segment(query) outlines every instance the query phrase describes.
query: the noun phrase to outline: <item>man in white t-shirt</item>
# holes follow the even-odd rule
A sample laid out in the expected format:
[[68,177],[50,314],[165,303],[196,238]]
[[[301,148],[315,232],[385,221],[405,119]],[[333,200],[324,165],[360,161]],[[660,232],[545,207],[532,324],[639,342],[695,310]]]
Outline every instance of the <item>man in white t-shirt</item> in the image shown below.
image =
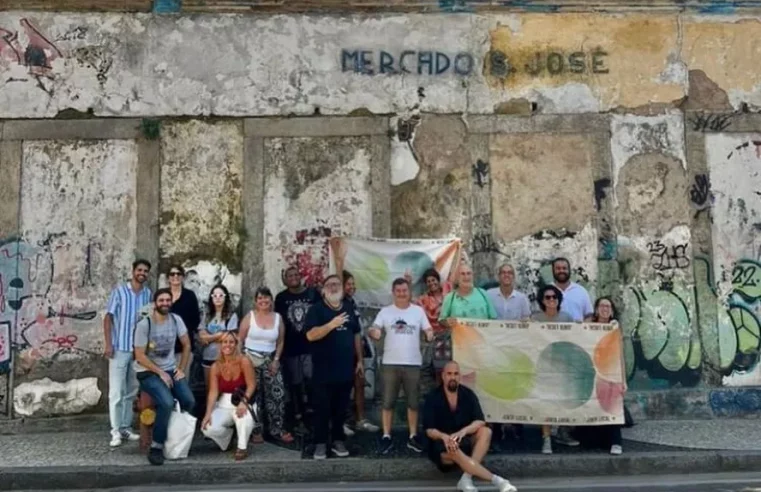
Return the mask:
[[424,448],[417,434],[420,372],[422,364],[420,341],[421,330],[425,332],[428,341],[433,340],[433,331],[425,312],[420,306],[411,303],[411,291],[409,282],[403,278],[397,278],[391,286],[395,303],[380,310],[368,333],[374,339],[379,341],[385,332],[382,363],[383,393],[382,420],[383,434],[380,452],[387,455],[393,448],[391,429],[394,404],[399,394],[399,387],[403,386],[408,408],[407,415],[409,430],[409,439],[406,446],[419,454]]

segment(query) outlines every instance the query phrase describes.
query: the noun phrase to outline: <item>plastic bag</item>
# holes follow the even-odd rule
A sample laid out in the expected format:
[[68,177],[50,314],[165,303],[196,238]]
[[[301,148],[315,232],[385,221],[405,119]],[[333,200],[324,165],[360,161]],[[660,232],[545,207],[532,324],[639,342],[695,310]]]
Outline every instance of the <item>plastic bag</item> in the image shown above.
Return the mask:
[[170,417],[167,434],[167,439],[164,445],[164,455],[166,459],[172,460],[183,459],[188,457],[189,452],[195,432],[197,419],[189,413],[183,412],[180,409],[179,403],[175,403],[175,408]]

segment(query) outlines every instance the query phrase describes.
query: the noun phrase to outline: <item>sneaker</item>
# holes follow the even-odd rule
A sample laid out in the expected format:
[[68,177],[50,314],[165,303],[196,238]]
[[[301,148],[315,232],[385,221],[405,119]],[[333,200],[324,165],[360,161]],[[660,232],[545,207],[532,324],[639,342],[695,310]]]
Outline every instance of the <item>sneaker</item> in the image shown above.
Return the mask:
[[542,454],[553,454],[552,447],[551,437],[544,437],[543,439]]
[[407,447],[417,453],[421,453],[423,451],[423,447],[417,435],[413,435],[408,439],[407,443]]
[[349,457],[349,452],[342,441],[333,441],[331,449],[336,456],[341,457]]
[[621,455],[623,451],[621,445],[612,445],[610,450],[610,454],[613,455]]
[[111,435],[110,447],[114,448],[122,445],[122,438],[121,434],[117,431],[113,431],[112,430]]
[[456,487],[458,491],[463,492],[478,492],[478,490],[473,483],[471,478],[465,475],[463,475],[458,482]]
[[356,428],[359,430],[361,430],[369,432],[378,432],[380,429],[380,427],[372,423],[366,419],[363,419],[357,423]]
[[162,449],[152,447],[149,451],[148,456],[148,461],[153,465],[163,465],[165,460],[164,455]]
[[499,492],[517,492],[518,489],[509,482],[509,480],[505,479],[500,479],[499,483],[498,484],[498,488]]
[[140,438],[139,434],[134,433],[130,430],[125,430],[121,431],[121,436],[123,440],[132,441],[138,441]]
[[327,458],[326,448],[326,444],[316,444],[315,449],[313,456],[313,459],[318,460],[323,460]]
[[576,447],[580,445],[579,441],[571,437],[569,429],[561,426],[557,433],[556,440],[558,444],[571,447]]
[[389,453],[393,448],[393,441],[391,437],[389,436],[383,436],[381,440],[380,449],[380,454],[385,455]]
[[352,429],[346,424],[344,424],[343,427],[344,434],[348,437],[351,437],[355,435],[355,431]]

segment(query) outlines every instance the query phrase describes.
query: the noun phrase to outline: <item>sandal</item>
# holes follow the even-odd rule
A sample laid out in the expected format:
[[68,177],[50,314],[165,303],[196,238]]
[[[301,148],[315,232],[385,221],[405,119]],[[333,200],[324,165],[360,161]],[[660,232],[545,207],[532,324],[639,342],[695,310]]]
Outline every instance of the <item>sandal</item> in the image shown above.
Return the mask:
[[257,434],[253,434],[251,438],[252,443],[256,444],[260,444],[264,443],[264,440],[262,434],[258,433]]
[[234,456],[235,461],[242,461],[246,459],[248,455],[248,453],[246,449],[236,449]]

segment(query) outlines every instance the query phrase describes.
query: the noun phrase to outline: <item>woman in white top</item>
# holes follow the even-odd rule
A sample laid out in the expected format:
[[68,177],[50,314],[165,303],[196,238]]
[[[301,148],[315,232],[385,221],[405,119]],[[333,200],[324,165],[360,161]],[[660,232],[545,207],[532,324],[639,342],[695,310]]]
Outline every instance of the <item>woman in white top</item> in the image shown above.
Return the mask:
[[[257,385],[256,399],[259,408],[264,410],[264,415],[268,432],[273,438],[287,444],[293,442],[294,437],[284,429],[285,395],[284,381],[280,369],[280,360],[283,349],[285,331],[280,315],[273,311],[273,295],[267,287],[260,287],[256,292],[254,298],[254,310],[246,315],[240,326],[240,338],[243,342],[245,354],[248,356],[255,368]],[[259,433],[253,436],[254,443],[260,443],[264,440]]]

